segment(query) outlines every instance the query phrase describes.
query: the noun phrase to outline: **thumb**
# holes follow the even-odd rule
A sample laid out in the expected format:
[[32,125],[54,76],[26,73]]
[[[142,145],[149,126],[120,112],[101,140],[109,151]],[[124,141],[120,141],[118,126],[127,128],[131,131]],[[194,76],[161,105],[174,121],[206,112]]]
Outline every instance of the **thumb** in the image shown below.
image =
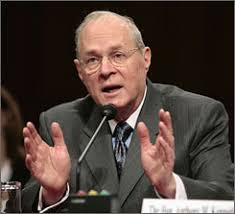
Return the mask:
[[63,133],[61,129],[59,124],[57,122],[53,122],[51,125],[52,135],[53,141],[56,147],[57,146],[64,146],[64,140]]
[[149,134],[148,128],[146,126],[143,122],[139,122],[137,126],[137,131],[141,144],[141,149],[145,149],[147,147],[151,146]]

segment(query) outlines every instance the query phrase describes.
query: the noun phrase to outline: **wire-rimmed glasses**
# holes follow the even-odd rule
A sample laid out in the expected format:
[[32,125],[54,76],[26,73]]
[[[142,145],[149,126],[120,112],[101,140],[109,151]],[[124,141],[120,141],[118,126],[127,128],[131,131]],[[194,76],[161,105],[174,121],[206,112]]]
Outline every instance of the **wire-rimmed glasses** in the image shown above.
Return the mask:
[[[139,48],[134,48],[127,51],[124,51],[118,50],[111,53],[107,56],[106,56],[110,63],[115,67],[121,67],[125,66],[128,60]],[[96,72],[100,68],[103,61],[104,56],[100,56],[90,55],[92,56],[88,56],[83,59],[79,59],[84,70],[87,74],[92,74]]]

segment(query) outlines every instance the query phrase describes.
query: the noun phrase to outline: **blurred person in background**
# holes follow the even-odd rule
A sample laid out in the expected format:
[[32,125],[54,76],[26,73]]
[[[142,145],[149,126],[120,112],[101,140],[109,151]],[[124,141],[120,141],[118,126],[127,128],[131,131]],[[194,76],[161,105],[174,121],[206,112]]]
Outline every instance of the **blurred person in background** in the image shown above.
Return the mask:
[[1,162],[0,160],[1,168],[1,182],[14,181],[20,181],[23,187],[27,181],[29,177],[29,172],[26,167],[24,159],[25,157],[25,153],[23,145],[22,135],[23,121],[21,113],[18,105],[15,99],[10,93],[7,89],[1,86],[1,156],[0,154]]

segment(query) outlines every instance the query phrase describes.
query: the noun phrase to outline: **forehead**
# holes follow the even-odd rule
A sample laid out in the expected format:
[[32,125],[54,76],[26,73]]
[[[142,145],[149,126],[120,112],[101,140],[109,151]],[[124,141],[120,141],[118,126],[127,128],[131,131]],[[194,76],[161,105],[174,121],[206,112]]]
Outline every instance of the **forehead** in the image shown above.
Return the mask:
[[110,16],[102,16],[95,20],[92,20],[86,25],[81,33],[80,40],[80,51],[99,50],[103,49],[101,50],[108,49],[118,47],[122,48],[123,47],[133,47],[134,43],[134,41],[130,28],[127,23],[123,20],[117,17],[108,15]]

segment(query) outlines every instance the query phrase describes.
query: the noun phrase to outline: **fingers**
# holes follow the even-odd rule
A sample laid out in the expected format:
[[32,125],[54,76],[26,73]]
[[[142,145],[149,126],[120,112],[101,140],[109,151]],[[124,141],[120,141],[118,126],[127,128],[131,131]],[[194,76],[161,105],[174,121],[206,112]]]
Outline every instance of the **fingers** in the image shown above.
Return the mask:
[[157,138],[157,143],[155,144],[159,144],[160,149],[159,150],[161,151],[160,154],[165,163],[172,164],[173,164],[175,156],[174,147],[174,140],[172,124],[170,113],[161,109],[159,112],[159,120],[160,118],[159,127],[159,134]]
[[26,127],[24,127],[23,132],[23,134],[24,138],[28,137],[31,142],[31,143],[38,144],[42,143],[42,140],[35,127],[32,122],[28,122],[26,125]]
[[160,147],[159,151],[160,149],[160,153],[162,160],[163,158],[163,162],[164,162],[171,166],[172,165],[174,164],[175,155],[174,151],[166,141],[161,137],[159,137],[159,141],[158,141],[160,146],[158,147]]
[[63,146],[65,145],[64,142],[63,132],[62,131],[59,124],[57,122],[53,122],[51,126],[52,134],[53,139],[55,146]]
[[172,133],[166,125],[162,121],[160,122],[159,123],[160,136],[165,140],[163,141],[166,141],[171,148],[174,148],[174,135],[173,137]]
[[171,118],[170,113],[167,111],[162,110],[164,109],[160,109],[159,113],[159,117],[160,121],[162,121],[164,123],[171,133],[173,135],[172,121]]
[[150,140],[150,138],[148,130],[146,126],[143,122],[139,122],[137,125],[137,131],[141,144],[142,149],[144,149],[150,145],[151,145]]
[[30,139],[26,137],[24,140],[24,143],[26,155],[27,157],[27,154],[31,154],[30,155],[33,160],[34,161],[36,157],[36,150],[37,150],[33,145],[33,143],[31,143]]
[[37,151],[37,147],[43,142],[40,136],[34,126],[33,123],[29,122],[28,122],[24,128],[23,130],[24,142],[26,154],[30,154],[33,161],[34,160],[35,160],[36,155]]
[[32,176],[34,176],[37,180],[37,176],[42,172],[42,168],[43,164],[39,161],[35,160],[34,161],[32,155],[28,154],[27,154],[25,159],[25,163],[27,168],[30,172]]
[[42,148],[44,147],[44,142],[38,133],[35,127],[32,122],[29,122],[25,125],[27,126],[23,128],[24,144],[26,155],[25,162],[27,167],[33,175],[35,174],[38,168],[38,163],[40,166],[40,161],[41,154],[45,154],[45,152],[42,152]]
[[160,120],[159,125],[159,135],[167,142],[169,146],[174,149],[174,140],[172,124],[170,113],[168,111],[164,111],[162,108],[159,112],[159,116]]
[[33,168],[33,163],[32,156],[30,154],[26,154],[25,162],[26,166],[31,172],[32,174]]

